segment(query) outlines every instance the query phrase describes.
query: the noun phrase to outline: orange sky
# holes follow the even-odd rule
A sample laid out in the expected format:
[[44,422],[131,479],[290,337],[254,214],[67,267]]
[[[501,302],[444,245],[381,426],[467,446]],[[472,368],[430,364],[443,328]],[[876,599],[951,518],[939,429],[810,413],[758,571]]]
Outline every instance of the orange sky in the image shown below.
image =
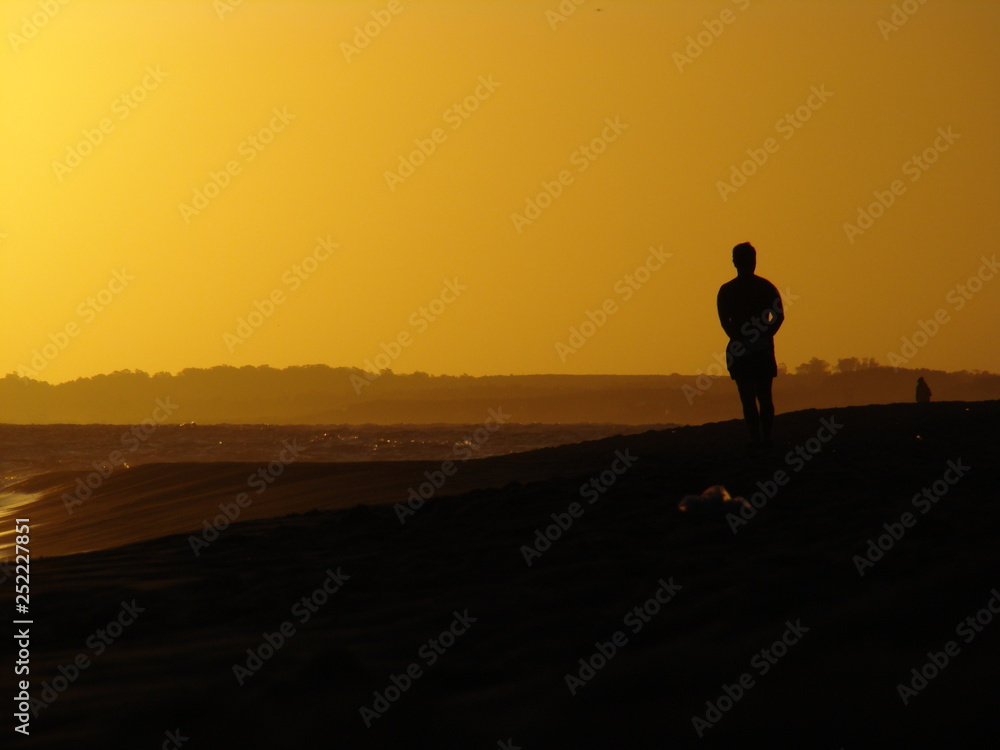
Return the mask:
[[396,0],[383,2],[312,0],[5,0],[0,9],[0,86],[6,107],[0,126],[0,272],[0,369],[55,382],[121,369],[166,370],[212,366],[387,363],[398,373],[694,373],[712,364],[726,342],[715,312],[715,291],[733,274],[729,250],[746,239],[759,249],[758,272],[792,295],[776,346],[779,362],[899,355],[912,367],[1000,370],[995,330],[1000,314],[1000,286],[990,265],[998,232],[1000,4],[989,0],[908,1],[902,19],[889,2],[785,0],[679,1]]

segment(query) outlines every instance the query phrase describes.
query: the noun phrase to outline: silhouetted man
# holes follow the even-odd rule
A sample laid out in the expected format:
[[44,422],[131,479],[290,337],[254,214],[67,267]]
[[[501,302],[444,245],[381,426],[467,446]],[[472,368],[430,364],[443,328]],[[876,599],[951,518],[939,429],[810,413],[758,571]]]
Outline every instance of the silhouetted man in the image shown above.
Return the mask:
[[917,403],[929,403],[932,395],[930,390],[923,377],[919,377],[917,383],[915,395]]
[[772,380],[777,374],[773,338],[785,319],[780,293],[772,283],[754,273],[756,266],[756,250],[747,242],[734,246],[732,256],[737,272],[736,278],[722,285],[718,293],[717,304],[720,323],[730,339],[727,349],[727,366],[731,377],[736,383],[742,404],[744,417],[753,444],[769,443],[774,412],[772,397]]

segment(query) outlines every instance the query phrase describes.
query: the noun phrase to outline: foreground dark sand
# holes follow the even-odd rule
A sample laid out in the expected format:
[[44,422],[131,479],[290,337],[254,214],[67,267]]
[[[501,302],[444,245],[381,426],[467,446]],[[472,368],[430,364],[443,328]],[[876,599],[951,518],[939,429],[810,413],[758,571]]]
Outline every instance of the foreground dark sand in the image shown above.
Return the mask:
[[[765,456],[746,451],[742,425],[735,421],[613,439],[469,463],[402,526],[390,504],[406,497],[406,488],[441,464],[295,465],[196,558],[187,536],[245,487],[250,465],[145,466],[109,480],[87,505],[68,517],[57,496],[32,510],[34,559],[32,566],[32,695],[82,653],[91,662],[32,723],[29,747],[159,748],[178,729],[187,748],[329,747],[474,748],[570,748],[963,746],[975,729],[995,735],[1000,622],[989,622],[966,644],[955,626],[987,605],[1000,581],[998,477],[1000,402],[857,407],[779,415],[778,446]],[[790,479],[735,535],[725,517],[680,513],[677,501],[716,483],[747,497],[781,469]],[[917,521],[862,578],[852,560],[908,510]],[[961,650],[905,707],[896,689],[951,639]],[[520,551],[574,501],[584,513],[529,567]],[[232,670],[287,620],[296,632],[240,686]],[[628,641],[571,696],[565,679],[619,630]],[[639,458],[593,505],[580,495],[580,485],[612,466],[617,450]],[[413,663],[421,674],[367,729],[360,712]],[[925,515],[910,500],[958,461],[970,468]],[[746,672],[754,682],[699,738],[692,723]],[[663,579],[681,588],[637,633],[625,615],[654,595]],[[322,585],[330,569],[350,577],[305,623],[295,605]],[[133,600],[143,612],[98,654],[93,636]],[[476,621],[430,664],[428,644],[465,611]],[[783,636],[790,622],[806,632],[762,673],[763,651]],[[841,426],[827,443],[815,439],[825,417]],[[0,597],[4,613],[13,612],[9,580]],[[797,445],[810,460],[794,460]]]

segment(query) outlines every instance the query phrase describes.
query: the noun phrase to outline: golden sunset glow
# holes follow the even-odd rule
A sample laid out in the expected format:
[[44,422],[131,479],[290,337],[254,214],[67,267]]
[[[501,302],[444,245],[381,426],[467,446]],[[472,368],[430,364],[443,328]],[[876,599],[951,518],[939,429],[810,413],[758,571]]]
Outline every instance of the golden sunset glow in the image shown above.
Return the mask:
[[311,364],[364,367],[383,353],[394,371],[442,374],[573,373],[693,373],[710,365],[727,343],[714,309],[718,286],[732,277],[731,247],[748,240],[759,250],[757,270],[786,296],[787,320],[776,340],[777,358],[791,367],[810,358],[873,357],[884,364],[917,336],[907,367],[1000,370],[993,328],[1000,317],[1000,283],[990,262],[996,251],[1000,55],[996,43],[1000,5],[984,0],[907,2],[911,15],[888,2],[772,0],[711,2],[436,0],[373,2],[310,0],[7,0],[2,4],[0,168],[4,199],[0,217],[0,369],[54,382],[122,369],[176,372],[187,367]]

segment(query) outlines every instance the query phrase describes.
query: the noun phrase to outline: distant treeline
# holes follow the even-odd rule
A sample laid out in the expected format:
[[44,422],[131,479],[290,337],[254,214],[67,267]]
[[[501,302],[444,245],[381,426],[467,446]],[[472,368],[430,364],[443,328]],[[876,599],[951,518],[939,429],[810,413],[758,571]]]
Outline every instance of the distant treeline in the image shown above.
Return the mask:
[[[735,385],[715,367],[703,375],[590,375],[432,376],[425,374],[368,373],[359,369],[313,365],[284,368],[220,366],[208,369],[186,369],[177,374],[119,371],[55,385],[10,374],[0,380],[0,422],[25,424],[78,423],[134,424],[169,414],[169,422],[322,424],[475,423],[485,420],[490,409],[503,408],[515,423],[597,422],[627,424],[696,424],[740,417]],[[777,411],[913,401],[917,376],[923,376],[933,392],[932,400],[1000,400],[1000,375],[981,372],[950,372],[883,367],[871,360],[844,359],[833,366],[815,358],[791,373],[782,371],[774,384]]]

